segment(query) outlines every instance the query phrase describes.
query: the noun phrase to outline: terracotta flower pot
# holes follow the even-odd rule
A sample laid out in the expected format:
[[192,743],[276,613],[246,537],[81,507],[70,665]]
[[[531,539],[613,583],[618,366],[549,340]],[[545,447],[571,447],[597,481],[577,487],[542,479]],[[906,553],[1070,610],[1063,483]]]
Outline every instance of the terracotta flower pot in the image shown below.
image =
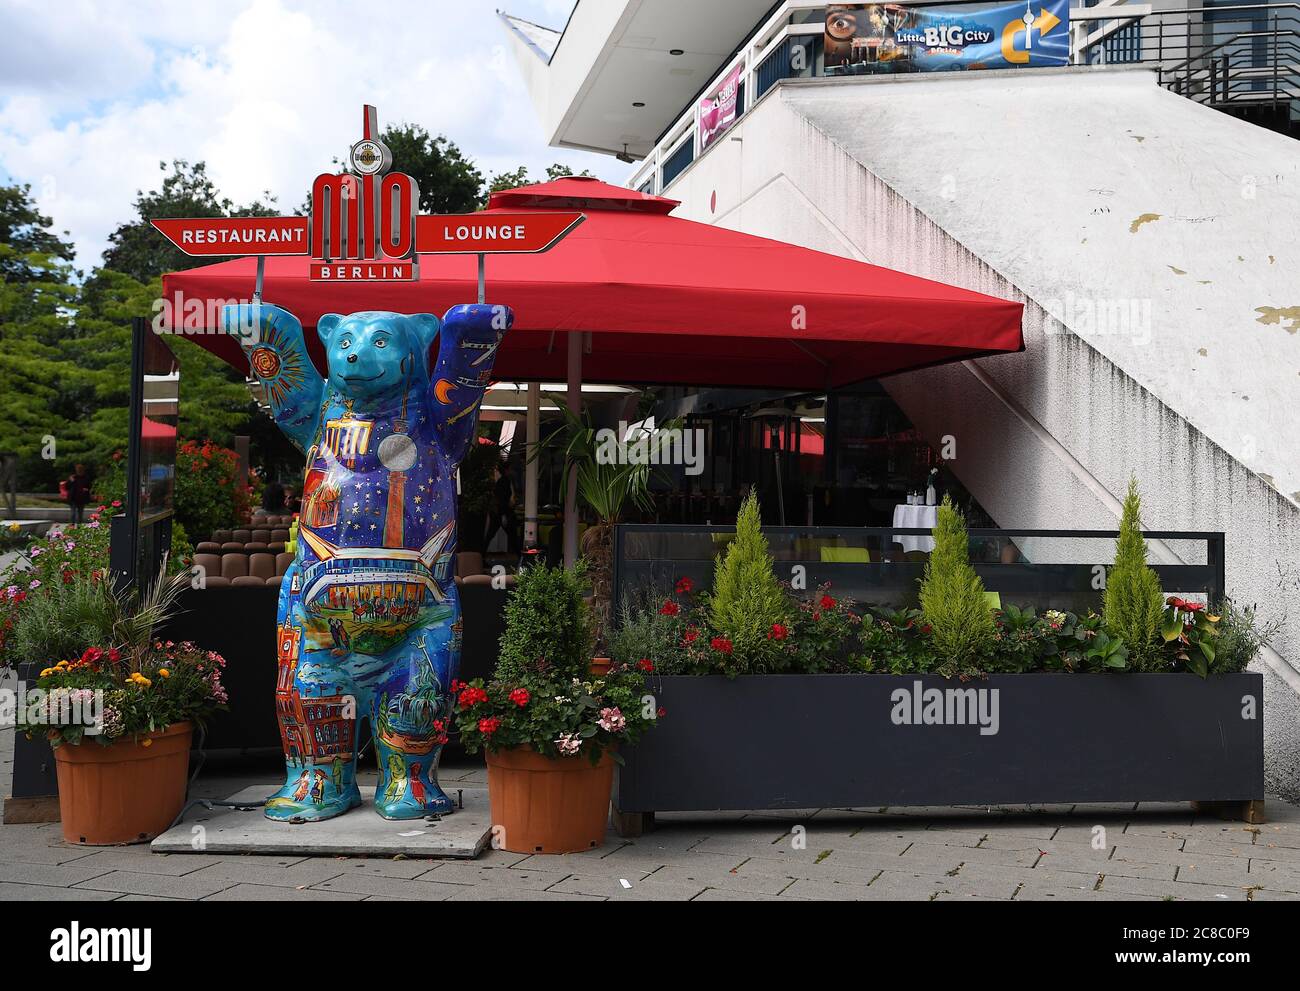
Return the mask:
[[193,725],[187,721],[148,735],[149,746],[128,737],[105,747],[90,739],[76,745],[65,744],[54,748],[64,840],[70,843],[84,845],[121,845],[148,841],[167,830],[184,806]]
[[590,673],[596,677],[602,677],[608,673],[612,665],[612,660],[608,657],[597,657],[592,659],[590,666]]
[[594,768],[585,754],[568,758],[549,758],[527,747],[486,753],[490,802],[495,844],[509,852],[559,854],[598,848],[604,842],[610,802],[614,763],[608,751]]

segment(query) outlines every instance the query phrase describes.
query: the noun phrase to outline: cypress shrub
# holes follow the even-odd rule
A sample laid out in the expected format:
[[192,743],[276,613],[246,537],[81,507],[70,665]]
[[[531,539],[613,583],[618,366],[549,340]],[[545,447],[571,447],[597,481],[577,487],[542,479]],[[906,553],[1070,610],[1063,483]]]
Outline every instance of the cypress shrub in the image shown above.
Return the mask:
[[1128,648],[1130,668],[1137,671],[1152,670],[1158,666],[1160,651],[1159,633],[1164,607],[1164,597],[1157,574],[1147,564],[1147,545],[1141,531],[1140,498],[1136,479],[1131,477],[1124,503],[1114,565],[1108,570],[1103,609],[1103,624],[1108,634],[1121,639]]
[[773,570],[773,561],[761,529],[760,507],[756,493],[752,488],[739,510],[735,539],[716,561],[713,590],[708,602],[712,631],[730,642],[730,654],[722,657],[720,665],[727,673],[762,672],[779,668],[784,658],[780,643],[769,636],[775,623],[788,624],[788,606],[785,594]]
[[992,651],[997,633],[982,581],[969,563],[968,535],[963,518],[946,495],[938,510],[934,538],[935,544],[921,581],[920,603],[925,622],[931,627],[934,646],[944,668],[958,671],[973,668]]

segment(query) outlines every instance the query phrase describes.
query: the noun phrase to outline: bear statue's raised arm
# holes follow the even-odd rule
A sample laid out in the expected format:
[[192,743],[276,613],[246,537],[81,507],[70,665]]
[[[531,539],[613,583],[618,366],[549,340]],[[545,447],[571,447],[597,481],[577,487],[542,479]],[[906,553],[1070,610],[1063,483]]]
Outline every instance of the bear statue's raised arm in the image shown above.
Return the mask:
[[437,427],[442,448],[450,465],[459,465],[475,435],[479,409],[485,390],[489,384],[499,345],[513,322],[513,312],[503,305],[468,304],[452,307],[445,315],[439,336],[438,355],[431,378],[431,408],[437,411]]
[[276,423],[287,437],[304,453],[312,444],[318,428],[324,381],[308,356],[302,324],[293,314],[270,303],[227,305],[222,312],[222,330],[237,339],[249,360],[251,372],[260,382]]

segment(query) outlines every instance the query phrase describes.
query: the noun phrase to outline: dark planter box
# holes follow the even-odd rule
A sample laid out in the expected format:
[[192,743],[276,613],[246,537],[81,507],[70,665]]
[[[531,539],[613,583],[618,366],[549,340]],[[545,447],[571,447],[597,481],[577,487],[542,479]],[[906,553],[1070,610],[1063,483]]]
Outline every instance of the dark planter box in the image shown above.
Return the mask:
[[[1050,674],[996,675],[965,683],[932,676],[848,675],[795,675],[652,678],[648,689],[667,713],[663,721],[625,753],[613,800],[629,832],[637,831],[636,814],[670,811],[772,810],[804,808],[1181,801],[1247,803],[1263,799],[1263,676],[1246,672],[1203,679],[1183,674]],[[958,697],[941,694],[943,723],[926,723],[938,710],[917,710],[916,685],[923,704],[930,689],[968,693]],[[1253,719],[1242,716],[1253,703]]]
[[[44,735],[33,733],[30,741],[24,732],[15,732],[12,783],[4,804],[4,823],[54,822],[59,820],[58,793],[56,767],[52,750]],[[35,685],[40,669],[39,665],[24,663],[16,667],[17,683],[14,687],[25,684],[29,689]]]

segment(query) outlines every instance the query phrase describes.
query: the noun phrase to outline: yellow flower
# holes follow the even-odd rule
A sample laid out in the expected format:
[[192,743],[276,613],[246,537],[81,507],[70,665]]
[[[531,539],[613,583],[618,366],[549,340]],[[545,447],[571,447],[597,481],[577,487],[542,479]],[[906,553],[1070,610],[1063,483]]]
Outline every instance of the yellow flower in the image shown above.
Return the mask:
[[40,672],[40,677],[47,677],[57,672],[55,668],[46,668]]
[[170,673],[168,669],[164,668],[160,668],[157,672],[158,676],[159,676],[165,679],[170,677]]

